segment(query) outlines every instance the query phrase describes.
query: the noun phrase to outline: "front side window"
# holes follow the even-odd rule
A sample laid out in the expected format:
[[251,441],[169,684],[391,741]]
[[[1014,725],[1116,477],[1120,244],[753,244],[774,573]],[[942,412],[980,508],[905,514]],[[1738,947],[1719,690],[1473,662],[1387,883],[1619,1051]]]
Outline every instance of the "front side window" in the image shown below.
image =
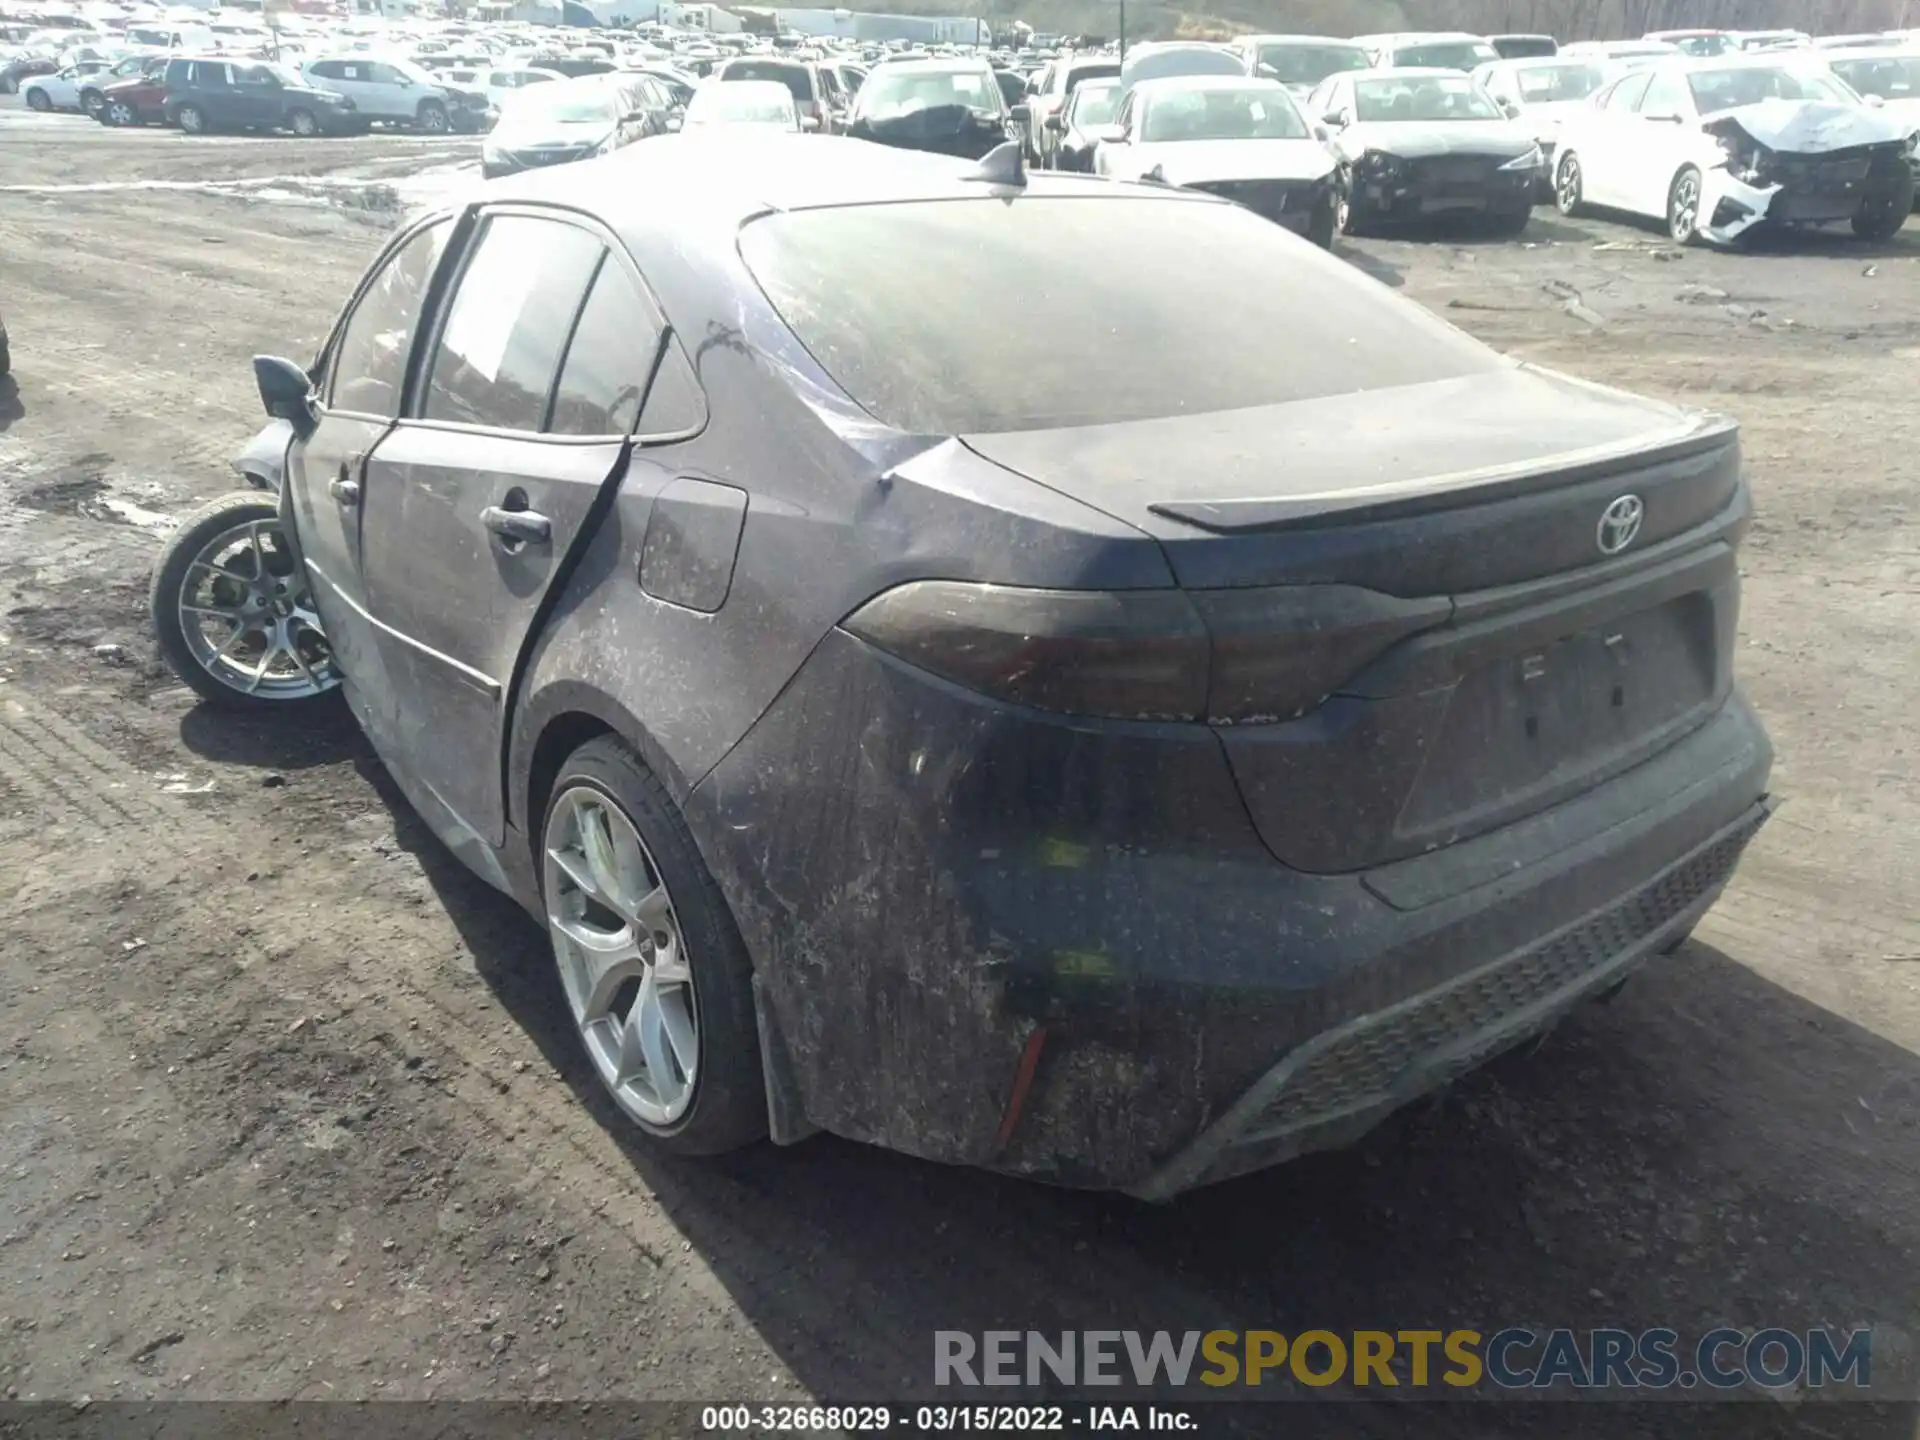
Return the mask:
[[[1365,277],[1355,277],[1249,210],[1149,194],[897,203],[791,212],[755,219],[741,230],[740,254],[788,328],[851,397],[886,425],[919,434],[987,433],[1117,423],[1291,402],[1491,371],[1506,361]],[[941,256],[941,284],[927,285],[926,256]]]
[[388,259],[353,309],[334,348],[330,368],[328,405],[335,410],[389,418],[398,415],[405,386],[408,358],[419,316],[435,271],[453,227],[451,218],[439,221],[407,239]]
[[506,214],[489,219],[461,276],[434,359],[424,409],[425,419],[524,432],[541,431],[563,349],[604,248],[599,239],[569,224]]

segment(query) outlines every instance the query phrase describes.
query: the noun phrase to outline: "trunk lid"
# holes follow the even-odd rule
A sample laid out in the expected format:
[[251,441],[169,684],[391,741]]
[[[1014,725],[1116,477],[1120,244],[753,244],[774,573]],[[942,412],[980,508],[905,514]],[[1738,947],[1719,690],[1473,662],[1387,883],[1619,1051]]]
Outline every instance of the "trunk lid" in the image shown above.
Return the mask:
[[1734,551],[1747,519],[1736,432],[1729,423],[1520,366],[1497,374],[1288,405],[1077,430],[967,438],[982,456],[1152,534],[1205,617],[1246,616],[1257,592],[1271,586],[1305,622],[1269,641],[1239,633],[1230,643],[1347,651],[1327,698],[1298,718],[1215,726],[1252,817],[1274,855],[1292,867],[1321,873],[1355,871],[1439,848],[1547,808],[1656,754],[1708,719],[1727,697],[1738,598]]

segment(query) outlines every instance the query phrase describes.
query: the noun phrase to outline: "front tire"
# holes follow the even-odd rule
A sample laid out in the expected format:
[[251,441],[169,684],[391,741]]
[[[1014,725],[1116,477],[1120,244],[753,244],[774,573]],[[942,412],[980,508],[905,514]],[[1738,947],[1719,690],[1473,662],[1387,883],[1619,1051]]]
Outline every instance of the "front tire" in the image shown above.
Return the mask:
[[1351,190],[1342,190],[1336,202],[1336,227],[1341,235],[1354,236],[1364,233],[1367,223],[1367,217],[1362,205],[1352,197]]
[[82,93],[80,98],[82,111],[90,117],[98,119],[105,105],[104,95],[97,91],[88,90]]
[[313,113],[305,109],[296,109],[287,114],[287,126],[294,135],[304,138],[310,138],[318,134],[319,128],[317,120]]
[[281,528],[277,500],[255,491],[225,496],[187,517],[164,547],[150,588],[150,611],[161,656],[173,673],[204,700],[230,710],[282,713],[332,702],[341,678],[311,604],[304,575]]
[[99,118],[103,124],[118,127],[131,127],[139,124],[138,114],[129,102],[117,100],[107,104]]
[[1560,215],[1570,218],[1578,216],[1584,207],[1584,172],[1578,155],[1571,152],[1561,154],[1556,166],[1553,184],[1555,208]]
[[1910,174],[1897,188],[1883,195],[1866,199],[1850,223],[1856,237],[1875,243],[1882,243],[1891,239],[1901,231],[1914,208],[1915,196],[1914,180]]
[[658,1145],[679,1154],[708,1155],[736,1149],[763,1137],[768,1126],[748,956],[725,900],[701,859],[683,819],[657,777],[619,740],[605,735],[574,751],[556,778],[540,832],[542,891],[561,989],[590,1063],[619,1110]]
[[1338,199],[1330,195],[1323,198],[1317,205],[1308,223],[1305,238],[1324,250],[1332,250],[1337,221]]
[[1701,201],[1702,175],[1697,167],[1687,165],[1676,175],[1670,187],[1667,209],[1667,228],[1670,239],[1676,244],[1689,245],[1697,241],[1699,233],[1699,209]]
[[206,133],[208,127],[204,113],[200,108],[194,105],[184,105],[177,111],[177,121],[182,131],[188,134],[197,135]]

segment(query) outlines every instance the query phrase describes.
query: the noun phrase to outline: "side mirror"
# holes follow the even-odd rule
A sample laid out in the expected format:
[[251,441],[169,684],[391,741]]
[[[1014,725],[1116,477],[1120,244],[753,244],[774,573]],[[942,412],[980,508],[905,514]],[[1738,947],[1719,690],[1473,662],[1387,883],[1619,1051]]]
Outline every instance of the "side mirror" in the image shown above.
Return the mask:
[[1315,125],[1312,134],[1316,140],[1325,143],[1331,140],[1331,131],[1324,125]]
[[809,133],[820,130],[820,121],[815,115],[806,115],[801,117],[801,129]]
[[1347,121],[1344,112],[1338,111],[1329,111],[1322,118],[1324,124],[1331,129],[1337,130],[1346,127]]
[[312,381],[305,370],[293,361],[273,356],[255,356],[253,363],[257,387],[269,417],[287,420],[302,439],[310,436],[317,427],[317,417],[314,405]]
[[1109,124],[1090,128],[1089,134],[1097,142],[1119,145],[1127,143],[1127,132],[1121,125]]
[[1521,109],[1517,102],[1509,98],[1499,100],[1499,109],[1509,118],[1515,118],[1520,115]]
[[1043,123],[1043,128],[1051,132],[1064,133],[1066,127],[1065,118],[1057,113],[1047,115]]
[[665,122],[665,129],[670,133],[682,131],[684,123],[684,116],[676,114],[669,114]]
[[1884,108],[1886,103],[1885,98],[1878,94],[1867,94],[1862,97],[1867,108],[1879,110]]
[[1030,125],[1031,115],[1030,107],[1024,104],[1016,104],[1010,107],[1010,117],[1013,122],[1022,125]]

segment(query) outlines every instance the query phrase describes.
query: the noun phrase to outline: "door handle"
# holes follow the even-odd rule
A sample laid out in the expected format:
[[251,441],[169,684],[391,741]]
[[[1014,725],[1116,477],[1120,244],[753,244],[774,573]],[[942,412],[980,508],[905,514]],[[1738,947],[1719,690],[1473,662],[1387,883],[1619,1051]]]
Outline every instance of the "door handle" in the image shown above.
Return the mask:
[[510,510],[495,506],[489,506],[481,512],[481,521],[486,528],[503,539],[519,544],[546,544],[551,539],[551,523],[548,518],[535,512],[524,510]]
[[358,504],[361,496],[361,487],[359,481],[349,478],[349,468],[343,464],[337,477],[330,481],[328,487],[330,495],[342,506],[354,506]]

